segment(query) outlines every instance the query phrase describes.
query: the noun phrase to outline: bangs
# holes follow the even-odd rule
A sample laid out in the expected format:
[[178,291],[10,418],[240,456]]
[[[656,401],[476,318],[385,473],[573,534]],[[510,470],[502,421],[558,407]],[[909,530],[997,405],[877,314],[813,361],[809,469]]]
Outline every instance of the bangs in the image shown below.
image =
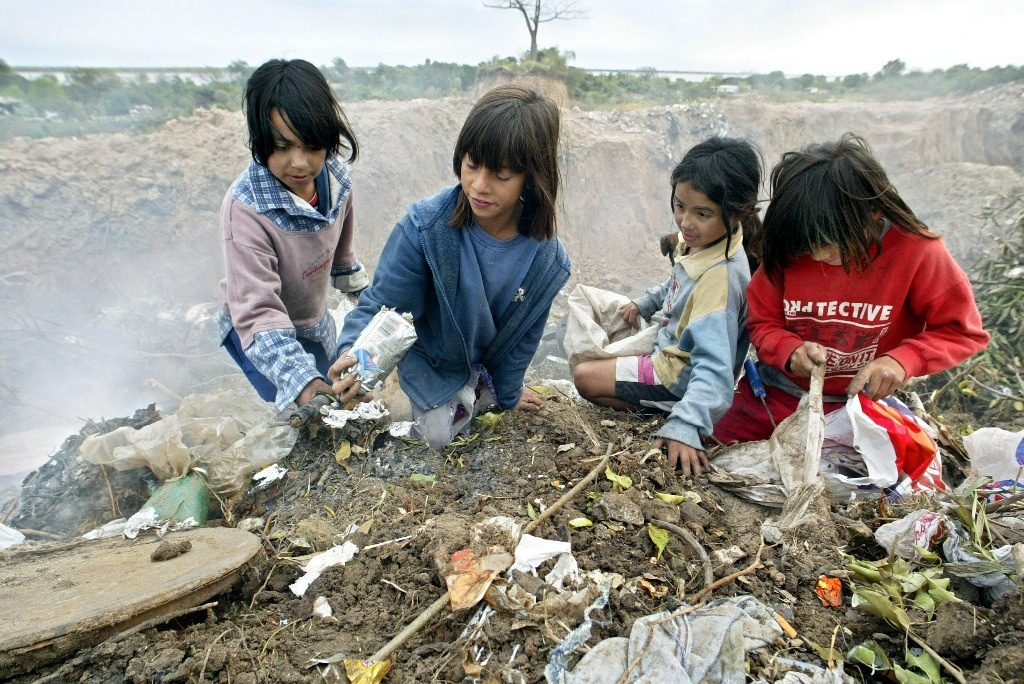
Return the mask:
[[513,112],[511,118],[507,112],[491,111],[482,111],[480,116],[471,123],[464,132],[457,155],[459,159],[468,154],[472,161],[494,171],[507,168],[516,173],[526,173],[530,168],[527,162],[530,155],[530,148],[527,142],[527,128],[522,117]]
[[298,138],[307,146],[335,151],[340,142],[339,125],[337,116],[332,107],[310,107],[304,100],[303,93],[295,83],[282,81],[275,98],[278,108],[284,113],[288,123]]

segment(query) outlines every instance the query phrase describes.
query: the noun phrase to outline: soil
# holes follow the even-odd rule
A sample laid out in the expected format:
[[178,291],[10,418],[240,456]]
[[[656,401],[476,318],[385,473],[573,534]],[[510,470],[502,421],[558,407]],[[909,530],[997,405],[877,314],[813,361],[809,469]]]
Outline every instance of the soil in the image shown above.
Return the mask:
[[[741,499],[701,478],[687,480],[666,469],[659,454],[651,454],[649,436],[659,418],[580,405],[552,390],[539,413],[509,412],[479,437],[437,454],[417,443],[371,432],[362,441],[368,449],[339,464],[335,457],[342,435],[322,428],[313,439],[304,429],[285,465],[288,475],[270,488],[222,502],[209,525],[242,525],[260,535],[264,546],[237,584],[206,610],[113,637],[62,662],[44,664],[9,681],[152,682],[331,682],[331,664],[311,664],[333,656],[367,659],[443,594],[452,553],[470,546],[470,525],[493,516],[508,516],[523,524],[559,499],[609,454],[612,473],[630,477],[633,485],[624,491],[603,473],[532,533],[545,538],[568,541],[582,573],[595,570],[619,574],[624,582],[613,589],[587,644],[627,634],[635,619],[678,606],[704,588],[704,567],[695,549],[674,535],[660,558],[644,523],[659,519],[686,528],[711,557],[716,580],[754,565],[751,572],[726,582],[704,600],[750,594],[785,617],[799,634],[748,654],[748,673],[776,681],[781,657],[826,666],[817,651],[831,645],[840,656],[866,640],[876,640],[891,657],[903,663],[903,634],[879,619],[850,608],[848,591],[840,608],[825,607],[814,592],[820,575],[844,576],[839,549],[865,559],[884,559],[885,551],[850,527],[833,525],[824,502],[814,523],[800,529],[795,540],[759,550],[761,521],[778,512]],[[497,607],[478,629],[466,631],[481,616],[478,607],[455,612],[446,607],[393,654],[393,667],[385,682],[542,682],[548,655],[582,619],[581,610],[564,607],[550,614]],[[147,495],[145,476],[138,471],[106,472],[75,458],[85,433],[150,423],[159,414],[148,408],[127,419],[89,425],[28,480],[8,526],[37,530],[21,554],[50,539],[69,539],[119,514],[130,515]],[[942,657],[963,670],[967,681],[1018,682],[1024,661],[1024,593],[1011,591],[991,606],[974,586],[960,580],[953,588],[966,603],[944,605],[931,623],[914,614],[915,628]],[[346,565],[330,567],[298,598],[288,588],[302,573],[298,561],[345,539],[365,549]],[[901,511],[872,504],[833,505],[832,510],[874,528]],[[542,597],[553,588],[517,575],[510,581]],[[654,496],[657,492],[699,496],[699,503],[669,504]],[[327,620],[312,613],[315,599],[324,596],[334,613]],[[875,681],[869,671],[847,664],[845,672],[860,681]],[[585,516],[593,526],[577,528],[568,522]],[[614,511],[637,510],[639,519]]]

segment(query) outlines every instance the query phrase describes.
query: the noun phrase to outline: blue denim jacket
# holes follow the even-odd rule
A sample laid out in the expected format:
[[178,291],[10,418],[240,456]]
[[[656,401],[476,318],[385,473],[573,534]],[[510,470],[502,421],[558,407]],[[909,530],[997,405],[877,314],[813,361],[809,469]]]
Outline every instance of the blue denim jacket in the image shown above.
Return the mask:
[[466,319],[454,305],[460,272],[458,228],[448,226],[462,188],[456,185],[408,207],[408,213],[394,228],[379,258],[372,285],[362,292],[358,306],[347,315],[338,343],[339,354],[349,349],[372,317],[384,306],[412,314],[418,339],[398,366],[400,385],[413,402],[422,409],[430,409],[445,403],[470,380],[473,364],[481,363],[490,373],[501,409],[515,408],[521,396],[525,372],[539,345],[553,299],[569,278],[571,262],[561,242],[556,238],[543,242],[516,296],[496,324],[498,333],[482,359],[469,358],[474,341],[467,338],[463,328]]

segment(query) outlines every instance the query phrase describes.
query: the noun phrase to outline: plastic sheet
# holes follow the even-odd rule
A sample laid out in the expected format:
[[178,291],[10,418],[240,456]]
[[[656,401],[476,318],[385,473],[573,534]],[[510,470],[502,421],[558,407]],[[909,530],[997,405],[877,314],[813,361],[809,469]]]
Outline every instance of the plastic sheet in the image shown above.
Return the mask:
[[126,427],[101,435],[91,435],[84,440],[80,452],[83,459],[92,463],[108,465],[120,471],[148,466],[159,480],[165,481],[184,476],[190,469],[202,469],[212,490],[219,495],[232,495],[246,486],[249,475],[286,457],[294,446],[299,433],[286,422],[279,422],[271,405],[262,401],[253,391],[243,391],[186,396],[176,413],[139,430]]

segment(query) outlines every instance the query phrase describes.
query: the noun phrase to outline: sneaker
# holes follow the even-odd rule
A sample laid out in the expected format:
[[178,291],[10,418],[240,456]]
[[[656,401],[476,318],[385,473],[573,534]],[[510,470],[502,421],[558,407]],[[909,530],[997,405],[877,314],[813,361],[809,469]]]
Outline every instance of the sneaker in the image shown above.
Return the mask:
[[332,283],[334,287],[342,292],[357,295],[371,284],[366,270],[360,262],[356,261],[350,268],[344,269],[336,269],[332,270]]

